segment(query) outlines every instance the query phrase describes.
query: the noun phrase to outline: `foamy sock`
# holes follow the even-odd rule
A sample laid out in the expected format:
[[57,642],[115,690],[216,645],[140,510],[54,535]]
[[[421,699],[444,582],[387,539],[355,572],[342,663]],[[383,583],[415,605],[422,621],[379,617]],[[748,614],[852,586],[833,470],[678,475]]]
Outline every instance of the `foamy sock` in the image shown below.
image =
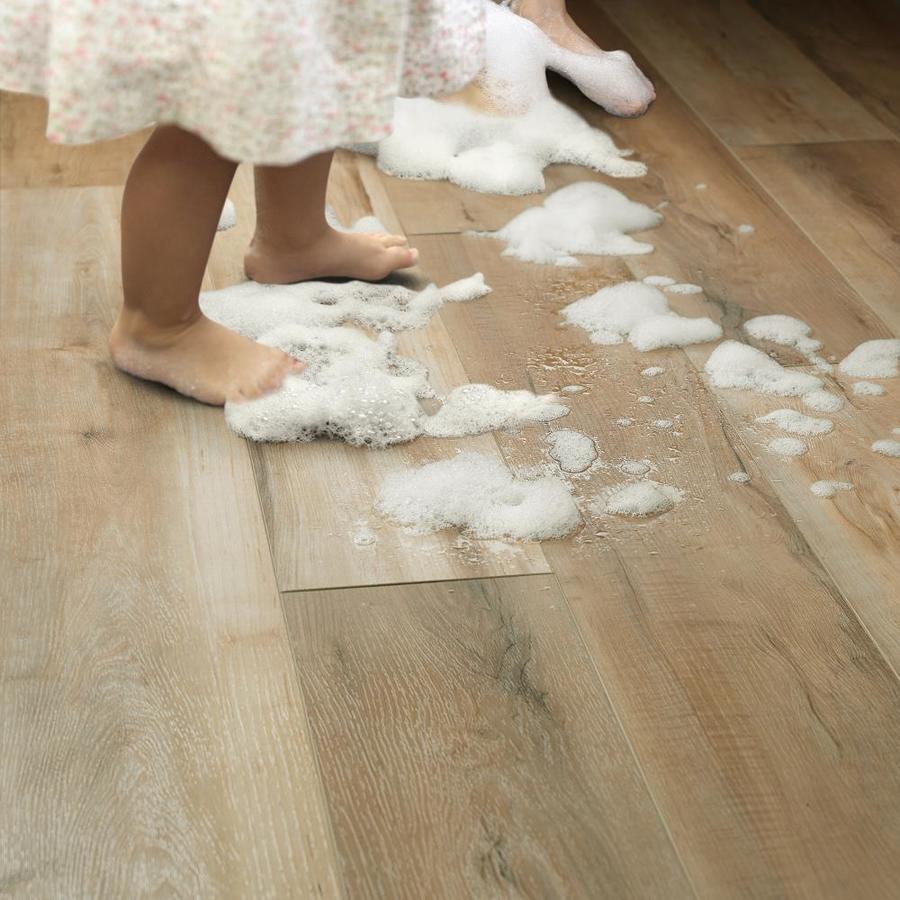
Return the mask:
[[592,342],[603,345],[620,344],[627,339],[637,350],[644,351],[668,347],[678,347],[716,340],[722,336],[721,326],[706,317],[693,318],[683,317],[671,310],[664,294],[655,287],[641,282],[626,282],[600,289],[597,293],[580,299],[564,308],[561,313],[567,321],[588,331]]
[[846,375],[862,378],[888,378],[897,377],[900,372],[900,339],[881,339],[866,342],[855,348],[839,365],[840,371]]
[[516,478],[497,459],[481,454],[468,452],[454,458],[391,474],[382,483],[375,510],[393,521],[421,533],[453,527],[462,529],[479,539],[542,540],[563,537],[577,527],[581,519],[569,489],[561,479],[551,476],[530,479]]
[[549,456],[556,461],[562,471],[569,474],[579,474],[588,470],[598,458],[598,453],[594,440],[590,437],[578,431],[570,429],[559,429],[548,434],[545,439],[549,446]]
[[567,266],[580,266],[574,254],[597,255],[632,255],[652,252],[654,245],[633,240],[627,233],[653,228],[660,224],[662,216],[645,205],[631,201],[617,190],[595,182],[577,182],[560,189],[547,197],[543,204],[524,211],[496,232],[481,232],[481,236],[490,237],[505,241],[507,245],[503,253],[531,262]]

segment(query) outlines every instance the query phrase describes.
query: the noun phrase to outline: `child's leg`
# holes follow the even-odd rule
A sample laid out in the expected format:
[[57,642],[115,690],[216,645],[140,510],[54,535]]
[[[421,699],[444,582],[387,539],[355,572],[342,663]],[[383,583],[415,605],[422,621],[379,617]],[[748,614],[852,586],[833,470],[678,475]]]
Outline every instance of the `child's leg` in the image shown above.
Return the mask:
[[258,166],[255,170],[256,205],[256,232],[245,259],[245,268],[249,278],[266,283],[290,283],[312,278],[334,276],[373,280],[382,279],[394,270],[414,265],[418,252],[410,249],[404,237],[399,235],[343,233],[332,229],[325,220],[325,196],[332,154],[328,152],[316,155],[296,164],[282,167]]
[[237,165],[219,156],[201,138],[172,125],[157,128],[135,161],[125,187],[122,212],[122,265],[124,305],[110,337],[110,349],[116,365],[129,373],[164,384],[201,401],[214,404],[256,396],[278,386],[288,372],[300,365],[281,351],[255,343],[203,317],[199,307],[199,292],[219,216]]

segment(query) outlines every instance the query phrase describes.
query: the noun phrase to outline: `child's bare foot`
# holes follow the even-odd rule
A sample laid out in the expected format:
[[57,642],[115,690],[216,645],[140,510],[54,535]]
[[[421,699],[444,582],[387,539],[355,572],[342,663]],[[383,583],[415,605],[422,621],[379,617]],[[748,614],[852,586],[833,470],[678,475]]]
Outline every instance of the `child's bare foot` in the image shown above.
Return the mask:
[[154,327],[139,313],[122,310],[110,336],[110,351],[116,366],[127,373],[166,385],[183,394],[208,404],[217,405],[249,399],[277,389],[288,374],[302,370],[303,364],[279,350],[252,341],[208,319],[199,313],[188,322],[169,328]]
[[404,236],[379,233],[341,232],[328,227],[318,236],[300,246],[279,247],[271,245],[258,236],[254,237],[245,257],[245,271],[248,277],[258,282],[284,284],[322,277],[346,277],[370,281],[381,280],[395,270],[413,266],[418,258],[418,251],[409,247]]

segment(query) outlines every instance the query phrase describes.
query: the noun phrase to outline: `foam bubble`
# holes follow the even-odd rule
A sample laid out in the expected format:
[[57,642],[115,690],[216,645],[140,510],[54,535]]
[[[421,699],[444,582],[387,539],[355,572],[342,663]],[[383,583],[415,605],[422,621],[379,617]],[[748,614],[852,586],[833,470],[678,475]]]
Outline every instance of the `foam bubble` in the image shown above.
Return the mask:
[[839,365],[840,371],[846,375],[862,378],[886,378],[897,377],[900,372],[900,339],[882,339],[865,342],[856,347]]
[[787,369],[763,352],[751,346],[728,339],[716,347],[705,364],[704,369],[713,385],[720,388],[733,388],[753,391],[776,396],[803,396],[822,389],[823,381],[815,376]]
[[548,196],[542,205],[528,208],[496,232],[479,232],[481,236],[496,238],[507,243],[502,255],[514,256],[529,262],[567,266],[580,266],[575,254],[610,256],[645,254],[653,251],[653,245],[634,240],[627,233],[656,227],[662,220],[662,216],[645,205],[631,201],[617,190],[596,182],[576,182],[560,189]]
[[676,283],[675,279],[667,276],[650,275],[642,279],[643,283],[657,287],[665,287],[673,285]]
[[852,491],[854,488],[853,483],[837,481],[821,480],[813,483],[810,487],[810,491],[815,495],[822,498],[831,498],[841,491]]
[[695,185],[695,189],[699,191],[701,191],[706,190],[708,186],[706,183],[700,182]]
[[816,411],[825,413],[836,412],[842,409],[844,405],[843,398],[824,389],[817,389],[802,395],[801,400],[807,407]]
[[593,512],[632,517],[646,517],[661,514],[670,510],[682,499],[683,495],[681,491],[673,487],[650,480],[614,486],[606,491],[602,497],[595,501],[591,508]]
[[355,522],[351,531],[350,536],[353,543],[358,546],[371,546],[377,542],[377,535],[365,519],[360,519]]
[[743,330],[751,336],[759,340],[766,340],[780,345],[794,348],[806,355],[819,350],[822,346],[821,342],[810,337],[811,329],[809,325],[800,319],[786,315],[777,314],[754,317],[743,324]]
[[586,386],[576,384],[572,385],[563,386],[560,390],[564,393],[568,393],[575,394],[583,392],[586,390]]
[[675,423],[670,419],[658,419],[651,422],[652,426],[659,429],[666,430],[673,428]]
[[231,229],[236,225],[236,209],[232,200],[226,199],[222,209],[216,230],[219,232]]
[[680,283],[667,286],[663,289],[668,293],[689,295],[703,293],[703,288],[699,285],[688,283]]
[[589,469],[598,458],[598,454],[594,439],[578,431],[570,429],[560,429],[547,434],[545,438],[550,447],[549,452],[550,457],[556,461],[562,471],[571,474],[576,474],[584,472]]
[[790,409],[780,409],[756,418],[756,422],[764,424],[773,424],[782,430],[801,435],[821,435],[829,433],[833,430],[833,421],[826,419],[815,418]]
[[639,403],[644,404],[651,404],[655,402],[653,397],[646,395],[637,397]]
[[468,452],[449,459],[388,475],[382,484],[375,508],[391,520],[422,533],[452,527],[464,529],[474,537],[484,539],[541,540],[563,537],[578,526],[580,516],[569,489],[561,479],[549,475],[531,479],[515,478],[497,459],[481,454]]
[[634,424],[635,419],[628,417],[621,417],[615,420],[615,424],[620,427],[628,427]]
[[767,448],[770,452],[787,457],[798,457],[804,455],[807,451],[807,445],[802,441],[796,438],[786,437],[772,439],[768,444]]
[[749,474],[743,471],[738,471],[728,475],[728,480],[734,483],[743,484],[750,483],[751,477]]
[[458,437],[498,430],[512,430],[528,423],[547,422],[569,414],[569,408],[558,402],[555,394],[537,395],[525,390],[506,391],[484,384],[469,384],[454,389],[447,397],[438,412],[423,421],[423,433],[433,437]]
[[657,366],[653,366],[645,369],[641,371],[641,375],[648,377],[655,377],[663,374],[666,370],[662,367]]
[[640,460],[625,459],[619,464],[618,469],[624,474],[640,477],[648,474],[653,470],[653,466],[650,460],[646,459]]
[[681,316],[670,309],[665,295],[655,287],[639,282],[626,282],[606,287],[565,307],[561,312],[566,321],[588,330],[592,342],[603,345],[621,344],[626,338],[637,350],[646,351],[667,347],[678,347],[715,340],[722,336],[722,327],[708,318],[690,318]]
[[900,456],[900,441],[889,439],[882,439],[874,442],[871,446],[872,450],[882,455],[895,458]]
[[858,396],[882,396],[887,393],[885,387],[877,383],[865,381],[860,381],[853,384],[852,389],[854,394]]
[[755,227],[750,224],[742,224],[737,227],[738,233],[743,234],[751,234],[755,232]]

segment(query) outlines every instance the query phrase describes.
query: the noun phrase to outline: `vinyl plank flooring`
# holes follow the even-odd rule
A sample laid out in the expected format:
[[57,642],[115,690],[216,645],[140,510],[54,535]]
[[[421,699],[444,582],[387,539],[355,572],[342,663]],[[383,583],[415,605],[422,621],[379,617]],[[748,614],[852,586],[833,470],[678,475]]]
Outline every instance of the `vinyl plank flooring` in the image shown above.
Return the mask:
[[286,632],[246,445],[224,427],[222,412],[120,374],[108,361],[105,339],[120,300],[118,214],[120,191],[114,188],[29,189],[2,192],[2,457],[0,520],[3,577],[0,610],[0,797],[0,885],[29,896],[339,896],[339,882],[318,771]]
[[[553,312],[580,293],[586,280],[621,279],[622,261],[604,261],[587,272],[514,264],[483,240],[445,235],[419,239],[424,252],[454,268],[468,258],[496,287],[474,317],[474,306],[448,309],[443,318],[472,380],[519,379],[541,392],[581,379],[590,389],[571,398],[572,411],[563,424],[594,436],[607,467],[575,485],[587,527],[568,541],[544,543],[544,551],[578,622],[685,866],[699,896],[890,897],[899,872],[894,860],[900,847],[900,780],[891,760],[900,737],[900,685],[884,654],[897,631],[877,646],[859,618],[875,633],[896,623],[890,607],[889,558],[868,578],[881,591],[868,608],[851,603],[794,518],[809,510],[786,507],[731,412],[710,395],[693,359],[679,350],[638,354],[629,347],[595,348],[578,331],[557,328]],[[633,522],[597,513],[596,502],[605,489],[627,480],[616,468],[626,459],[646,459],[655,467],[651,477],[685,492],[676,509],[654,520]],[[548,459],[539,434],[499,438],[510,465],[529,467]],[[649,364],[665,367],[665,375],[650,380],[639,374]],[[729,483],[727,475],[748,470],[750,486]],[[827,551],[839,537],[816,537],[816,547]],[[672,419],[675,429],[655,429],[656,417]],[[867,514],[877,521],[886,508],[873,503]],[[874,535],[887,541],[895,526],[886,526]],[[615,422],[624,415],[634,420],[625,428]]]
[[895,136],[900,136],[900,8],[891,0],[856,0],[852,3],[835,0],[749,0],[752,7],[772,25],[788,37],[810,59],[849,95],[853,97],[891,130]]
[[[743,0],[636,0],[603,0],[602,9],[622,28],[650,61],[718,136],[730,144],[760,144],[872,139],[889,139],[893,134],[881,121],[805,56],[786,36]],[[591,0],[577,0],[571,6],[572,15],[584,27],[580,15]]]
[[693,893],[578,634],[578,630],[552,576],[533,576],[290,594],[284,598],[287,620],[319,747],[343,873],[349,895],[362,898],[555,897],[692,897]]
[[[382,479],[390,472],[454,454],[456,442],[420,438],[411,444],[380,451],[352,447],[337,441],[318,441],[306,444],[251,444],[251,453],[281,591],[545,572],[549,569],[538,544],[498,545],[491,542],[460,540],[447,534],[414,535],[380,520],[372,511]],[[329,201],[347,224],[364,215],[377,214],[389,229],[400,228],[368,160],[345,152],[337,156],[329,188]],[[438,313],[426,328],[400,335],[399,350],[428,366],[434,387],[441,393],[467,381]],[[253,210],[252,185],[248,170],[240,176],[232,193],[237,209],[238,227],[216,238],[224,261],[221,273],[211,277],[210,286],[221,287],[241,279],[234,262],[240,259],[240,247],[252,234]],[[469,439],[466,445],[490,455],[499,454],[492,435]],[[359,546],[353,539],[361,521],[375,530],[376,543]],[[403,277],[412,285],[424,288],[426,271],[419,270]],[[459,270],[442,283],[470,275],[471,271]]]
[[737,148],[736,152],[744,165],[799,225],[881,320],[889,326],[895,336],[900,334],[900,165],[900,142],[842,142],[833,144],[793,145]]
[[147,139],[149,129],[113,140],[80,146],[52,144],[45,137],[47,109],[45,99],[33,96],[0,91],[0,188],[99,186],[123,185],[133,160]]

